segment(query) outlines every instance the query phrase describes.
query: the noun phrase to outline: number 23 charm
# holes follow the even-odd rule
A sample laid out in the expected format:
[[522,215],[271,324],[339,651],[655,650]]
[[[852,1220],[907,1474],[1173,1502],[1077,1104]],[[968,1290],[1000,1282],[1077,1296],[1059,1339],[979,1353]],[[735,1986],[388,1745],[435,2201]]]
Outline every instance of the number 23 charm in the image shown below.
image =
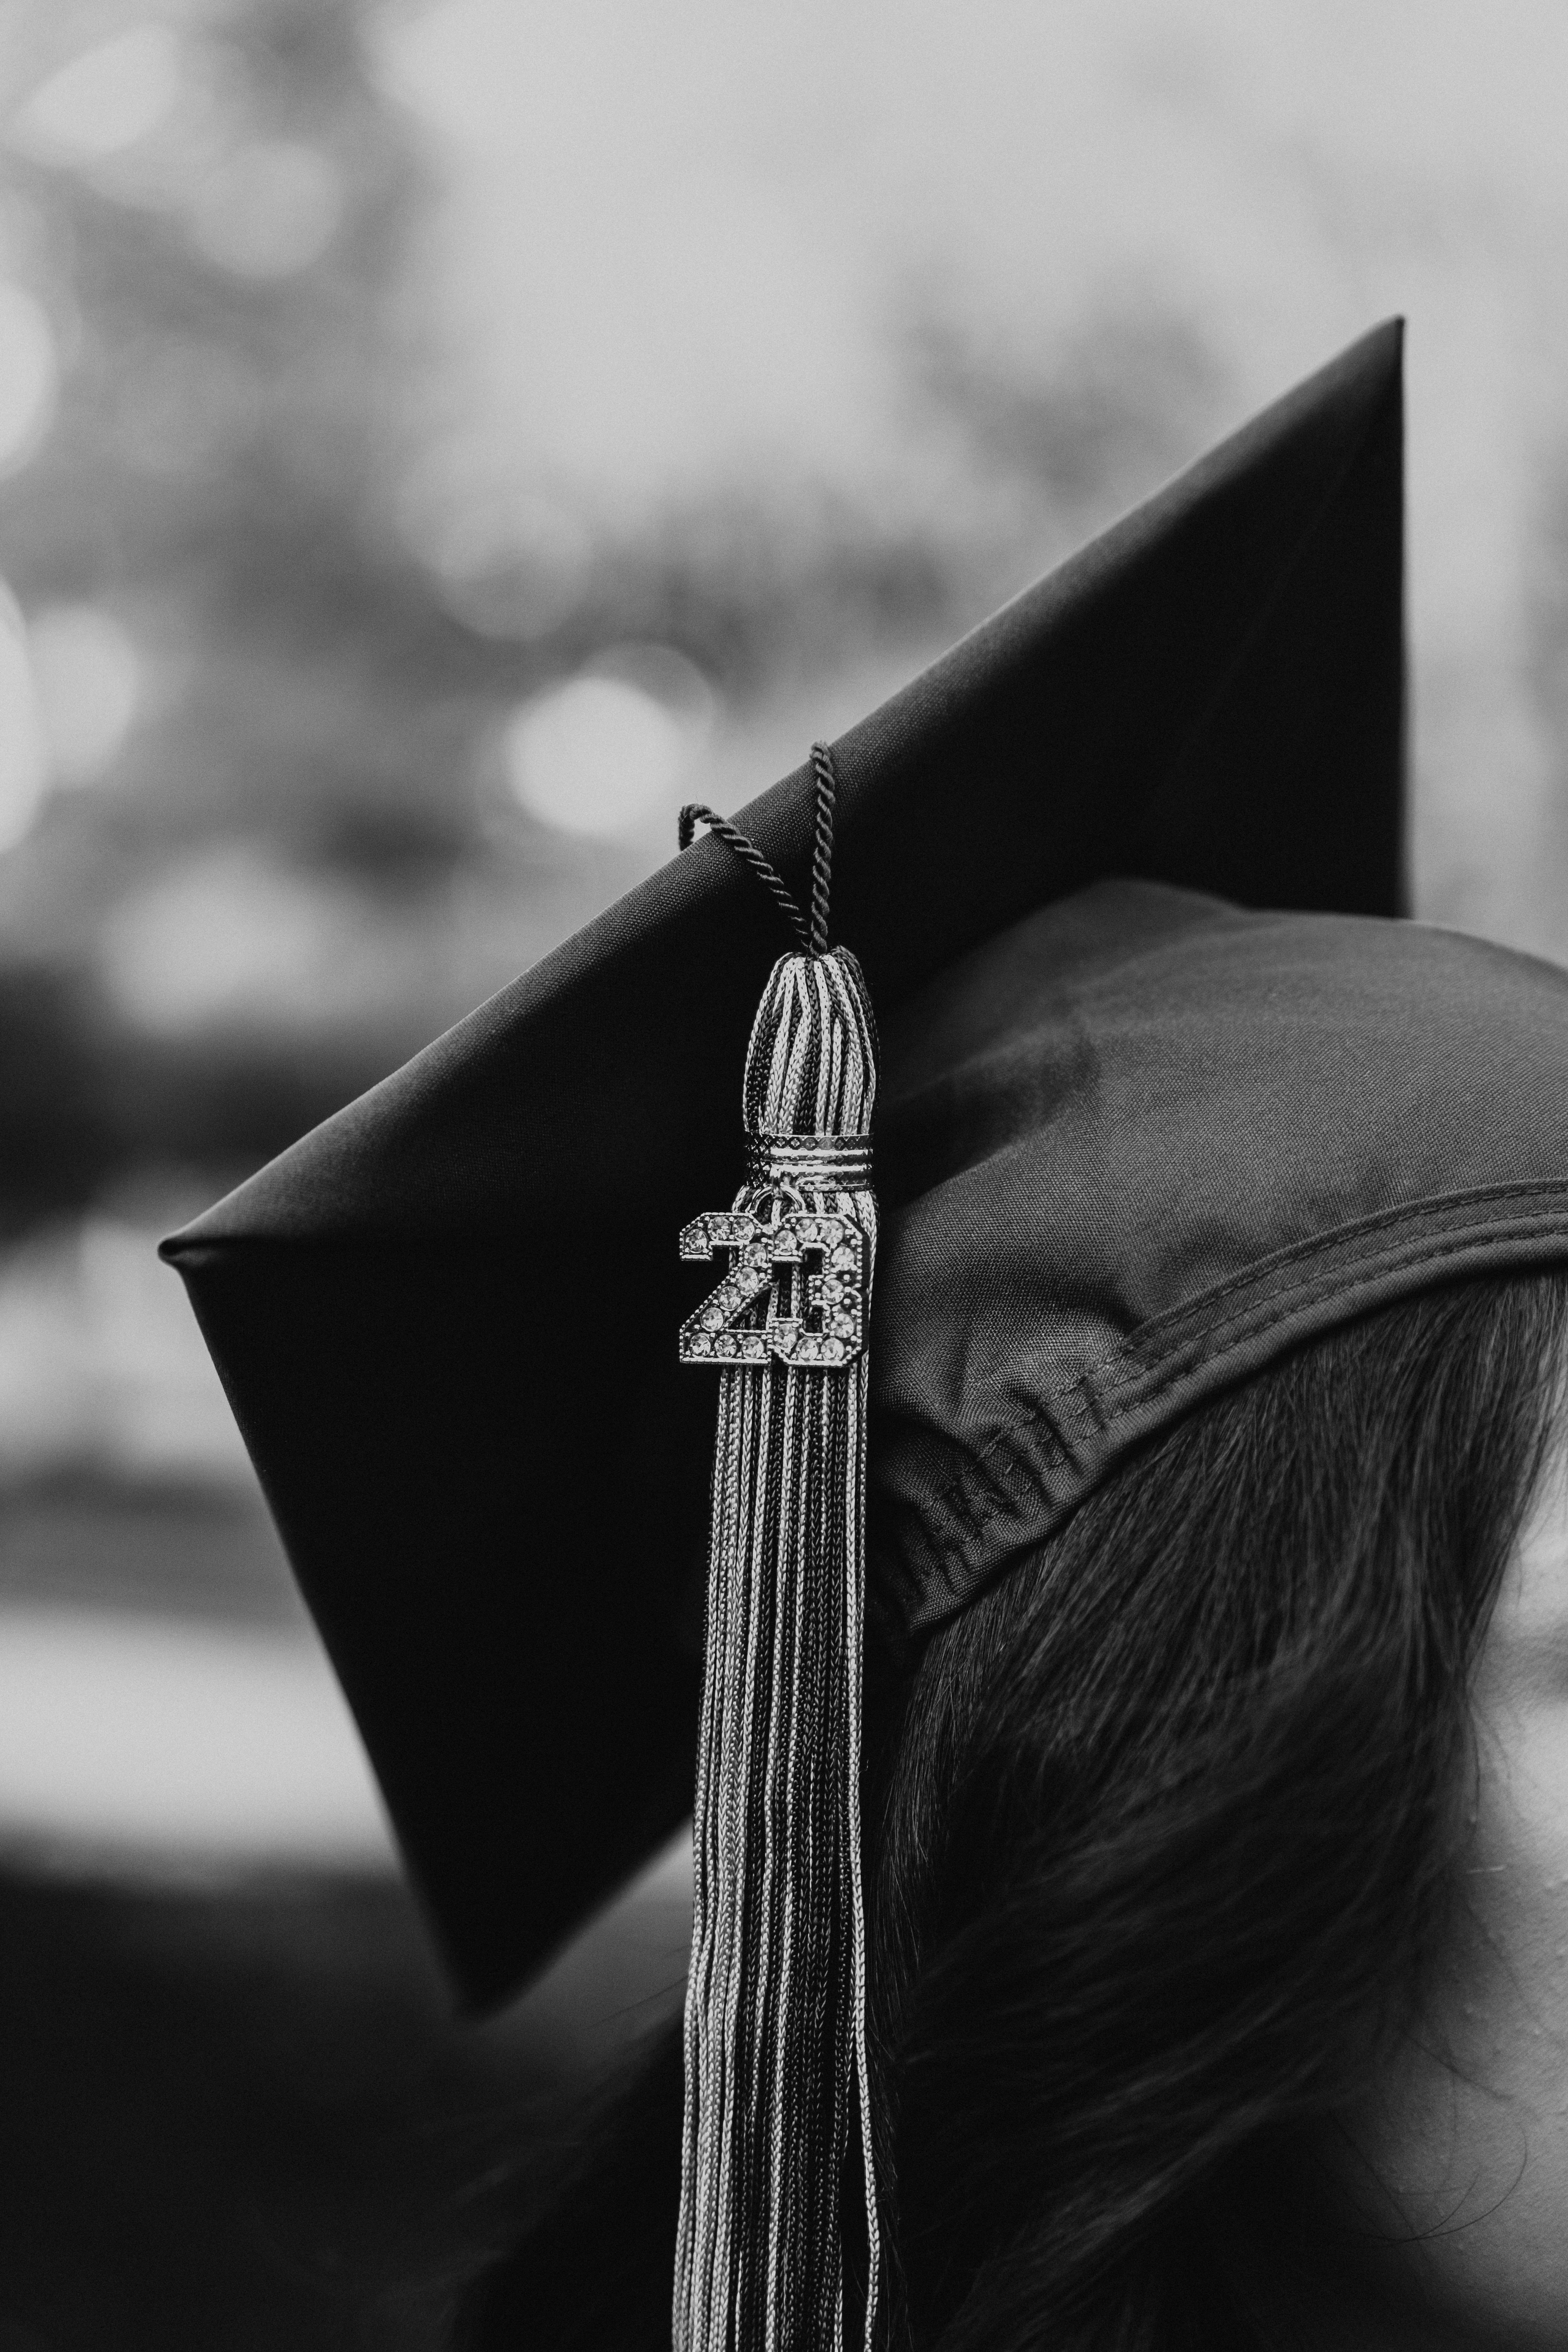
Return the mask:
[[[680,1233],[680,1255],[687,1260],[711,1259],[720,1248],[731,1252],[730,1270],[679,1328],[679,1359],[683,1363],[763,1364],[773,1358],[788,1365],[837,1368],[854,1362],[865,1345],[866,1237],[856,1219],[845,1214],[796,1210],[768,1222],[743,1211],[704,1213]],[[766,1318],[760,1324],[740,1321],[766,1294]]]

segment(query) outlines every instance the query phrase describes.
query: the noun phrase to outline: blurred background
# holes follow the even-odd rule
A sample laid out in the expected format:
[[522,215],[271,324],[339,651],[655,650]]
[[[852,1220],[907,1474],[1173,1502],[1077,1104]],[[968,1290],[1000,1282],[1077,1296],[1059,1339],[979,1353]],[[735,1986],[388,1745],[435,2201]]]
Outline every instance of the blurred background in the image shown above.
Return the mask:
[[526,2200],[529,2159],[559,2151],[587,2090],[676,1998],[685,1927],[679,1851],[508,2014],[477,2030],[451,2023],[343,1708],[300,1610],[159,1234],[415,1050],[668,856],[681,799],[733,808],[1221,432],[1386,312],[1409,315],[1416,889],[1421,912],[1561,956],[1568,934],[1568,20],[1554,0],[794,0],[787,9],[627,0],[0,0],[0,2350],[435,2346],[460,2282]]

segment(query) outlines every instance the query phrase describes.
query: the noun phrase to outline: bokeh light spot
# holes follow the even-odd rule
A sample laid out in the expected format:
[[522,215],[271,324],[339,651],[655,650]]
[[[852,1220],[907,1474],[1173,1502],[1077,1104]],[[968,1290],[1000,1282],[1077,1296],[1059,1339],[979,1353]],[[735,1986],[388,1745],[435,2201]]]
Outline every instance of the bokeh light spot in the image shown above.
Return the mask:
[[485,636],[525,640],[546,634],[579,604],[593,570],[594,544],[588,523],[571,505],[540,494],[507,495],[489,481],[453,483],[437,462],[419,470],[405,484],[398,502],[398,520],[405,541],[418,558],[434,572],[444,604],[464,624]]
[[508,778],[516,798],[531,814],[563,832],[603,838],[626,834],[666,808],[711,717],[711,693],[693,666],[670,648],[648,646],[620,648],[523,705],[509,723],[503,742]]
[[0,472],[14,471],[31,457],[53,422],[58,391],[58,364],[54,336],[42,305],[24,288],[0,280]]
[[318,149],[300,143],[273,141],[243,146],[209,176],[200,192],[192,215],[192,231],[198,247],[214,261],[238,276],[259,279],[287,277],[311,266],[324,252],[338,226],[343,205],[342,177],[331,159]]
[[90,604],[48,606],[34,615],[29,627],[33,670],[50,770],[56,782],[70,785],[91,782],[110,771],[134,720],[142,689],[142,664],[127,630],[112,614]]
[[175,1036],[212,1024],[267,1025],[304,994],[321,995],[322,966],[349,949],[352,918],[330,887],[279,866],[254,851],[237,845],[200,853],[122,899],[104,929],[100,948],[102,975],[116,1006],[136,1025],[153,1034]]
[[120,153],[151,133],[170,112],[180,92],[182,48],[174,33],[167,25],[146,23],[133,26],[78,56],[35,89],[17,113],[13,131],[18,144],[44,160],[83,165]]

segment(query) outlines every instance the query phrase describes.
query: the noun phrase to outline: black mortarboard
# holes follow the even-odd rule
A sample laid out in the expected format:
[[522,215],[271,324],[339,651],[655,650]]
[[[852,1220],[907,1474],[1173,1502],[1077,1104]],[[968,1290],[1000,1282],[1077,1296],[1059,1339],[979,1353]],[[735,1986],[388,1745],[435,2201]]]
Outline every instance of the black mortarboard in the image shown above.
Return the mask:
[[[870,1346],[869,1606],[892,1633],[919,1633],[1044,1537],[1129,1447],[1302,1336],[1447,1274],[1568,1253],[1567,981],[1542,965],[1388,918],[1403,912],[1403,535],[1400,332],[1381,327],[989,622],[836,745],[833,931],[855,950],[885,1034],[875,1135],[882,1229]],[[468,1996],[493,2000],[517,1982],[692,1809],[714,1384],[676,1360],[700,1351],[705,1280],[678,1256],[674,1236],[736,1195],[742,1070],[755,1007],[748,1121],[812,1129],[835,1040],[837,1106],[826,1126],[850,1157],[789,1213],[846,1206],[866,1182],[851,1139],[873,1082],[871,1034],[853,960],[786,958],[777,911],[725,845],[709,839],[682,856],[393,1077],[296,1146],[166,1246],[184,1276],[288,1548],[369,1747],[414,1876]],[[741,814],[742,832],[805,898],[820,781],[807,764]],[[831,1250],[856,1237],[797,1229],[791,1329],[841,1329]],[[854,1418],[820,1436],[798,1508],[825,1528],[863,1436]],[[736,1494],[768,1444],[738,1420],[720,1448]],[[796,1038],[809,990],[826,992],[808,1045]],[[744,1249],[715,1223],[687,1249]],[[756,1328],[728,1298],[714,1330]]]
[[[291,1559],[362,1727],[407,1859],[459,1982],[477,2002],[504,1994],[687,1816],[691,1797],[711,1395],[676,1365],[673,1335],[702,1289],[670,1237],[739,1181],[740,1077],[752,1012],[786,934],[765,898],[718,842],[702,840],[388,1080],[295,1146],[166,1245],[185,1279]],[[1110,872],[1202,888],[1247,905],[1389,915],[1403,909],[1403,520],[1400,333],[1382,327],[1001,613],[838,742],[833,928],[858,953],[882,1024],[947,966],[1037,909]],[[804,894],[815,780],[805,765],[737,818]]]

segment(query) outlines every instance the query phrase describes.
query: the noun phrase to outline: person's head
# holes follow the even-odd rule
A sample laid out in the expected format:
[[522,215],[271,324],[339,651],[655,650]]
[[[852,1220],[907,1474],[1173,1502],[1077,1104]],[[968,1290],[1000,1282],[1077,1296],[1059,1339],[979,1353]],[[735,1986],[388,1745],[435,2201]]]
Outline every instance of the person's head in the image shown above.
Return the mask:
[[[890,2352],[1387,2352],[1387,2347],[1550,2346],[1568,2339],[1568,2273],[1559,2217],[1568,2201],[1568,1493],[1552,1475],[1568,1272],[1456,1284],[1391,1307],[1304,1347],[1195,1412],[1127,1463],[1037,1551],[908,1656],[873,1656],[867,1823],[873,2042]],[[490,2284],[466,2340],[489,2352],[521,2344],[654,2347],[667,2342],[680,2072],[670,2044],[574,2184]]]
[[1050,1541],[931,1638],[907,1684],[883,1692],[873,1843],[871,1979],[898,2341],[927,2352],[1053,2346],[1561,2344],[1568,2326],[1568,1529],[1549,1462],[1568,1277],[1550,1273],[1441,1288],[1347,1326],[1209,1404],[1125,1464]]

